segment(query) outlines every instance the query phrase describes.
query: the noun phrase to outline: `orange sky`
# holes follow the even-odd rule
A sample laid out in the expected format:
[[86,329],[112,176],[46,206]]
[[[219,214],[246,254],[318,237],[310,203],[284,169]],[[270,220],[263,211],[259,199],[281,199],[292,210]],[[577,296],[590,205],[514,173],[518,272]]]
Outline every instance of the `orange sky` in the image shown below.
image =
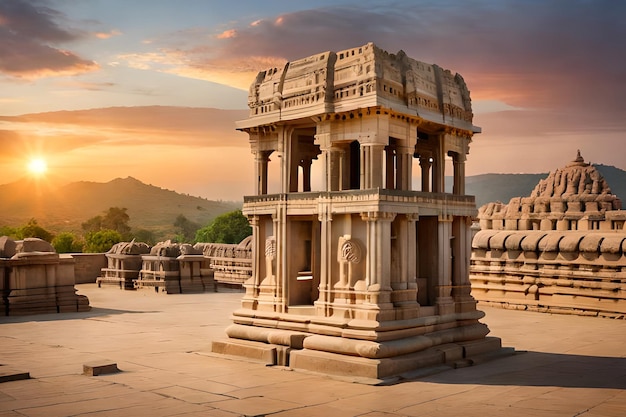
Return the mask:
[[117,177],[133,176],[144,182],[181,192],[215,199],[236,200],[252,192],[252,160],[245,135],[234,131],[234,121],[246,117],[247,89],[257,71],[324,50],[340,50],[372,41],[392,53],[401,49],[414,59],[435,63],[462,74],[471,91],[476,124],[484,130],[474,138],[468,160],[467,175],[495,172],[546,172],[569,162],[580,148],[585,159],[626,169],[622,148],[625,135],[626,56],[622,52],[626,42],[626,3],[608,0],[484,1],[400,1],[392,2],[358,1],[267,2],[241,1],[237,9],[218,2],[189,1],[183,9],[178,2],[163,0],[123,2],[116,0],[76,2],[64,0],[0,1],[0,184],[15,181],[27,174],[28,159],[38,155],[48,160],[46,180],[106,182]]

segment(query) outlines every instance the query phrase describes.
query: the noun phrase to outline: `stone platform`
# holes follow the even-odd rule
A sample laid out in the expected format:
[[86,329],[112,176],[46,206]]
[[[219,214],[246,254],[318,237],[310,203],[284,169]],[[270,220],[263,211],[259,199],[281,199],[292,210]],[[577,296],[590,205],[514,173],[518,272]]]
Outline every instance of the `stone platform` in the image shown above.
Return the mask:
[[513,353],[513,348],[503,349],[499,338],[485,336],[490,332],[485,324],[477,321],[485,316],[481,310],[441,316],[428,316],[407,320],[380,322],[255,311],[240,309],[233,313],[234,324],[226,328],[227,339],[214,342],[212,348],[214,353],[263,359],[266,364],[286,366],[298,370],[306,370],[326,374],[368,379],[375,384],[391,383],[418,373],[430,372],[432,368],[468,366],[485,360]]
[[[96,284],[79,284],[76,289],[89,297],[92,308],[89,312],[0,317],[0,362],[7,367],[30,373],[30,379],[0,383],[0,416],[115,416],[138,415],[165,416],[316,416],[320,415],[381,417],[418,416],[476,416],[495,415],[518,416],[624,416],[626,410],[626,321],[587,317],[558,315],[478,307],[487,313],[483,320],[502,340],[504,346],[515,346],[516,354],[474,367],[453,369],[388,386],[354,385],[354,379],[327,377],[277,366],[267,367],[260,361],[233,359],[209,353],[211,342],[223,338],[225,328],[231,324],[230,315],[240,304],[242,293],[213,293],[161,296],[151,291],[121,291],[114,287],[97,288]],[[116,363],[122,372],[97,376],[83,376],[83,364],[102,361]]]

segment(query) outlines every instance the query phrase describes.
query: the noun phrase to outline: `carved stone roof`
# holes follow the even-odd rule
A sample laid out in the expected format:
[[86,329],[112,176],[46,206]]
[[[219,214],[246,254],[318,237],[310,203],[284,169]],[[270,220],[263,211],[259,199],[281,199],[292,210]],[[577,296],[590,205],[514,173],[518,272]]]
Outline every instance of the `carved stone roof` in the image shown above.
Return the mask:
[[[579,150],[576,159],[569,163],[564,167],[551,172],[546,179],[540,181],[531,193],[530,197],[560,197],[568,199],[585,196],[612,195],[609,185],[603,177],[595,167],[585,162]],[[589,201],[589,197],[584,199]]]
[[[567,218],[573,220],[586,217],[598,220],[604,220],[606,213],[621,209],[621,202],[617,196],[613,194],[606,180],[594,166],[586,162],[578,150],[576,158],[565,166],[549,173],[548,177],[539,182],[528,197],[514,197],[506,204],[499,202],[491,202],[480,207],[478,216],[479,220],[500,219],[558,219]],[[621,218],[621,212],[617,212],[616,218]]]
[[479,132],[479,128],[472,125],[473,116],[469,91],[462,77],[433,64],[429,64],[410,58],[402,51],[392,55],[371,43],[362,46],[336,52],[328,51],[286,63],[283,68],[273,68],[259,72],[249,90],[250,118],[236,124],[239,129],[282,121],[295,120],[329,113],[349,111],[380,106],[401,113],[419,117],[434,123]]

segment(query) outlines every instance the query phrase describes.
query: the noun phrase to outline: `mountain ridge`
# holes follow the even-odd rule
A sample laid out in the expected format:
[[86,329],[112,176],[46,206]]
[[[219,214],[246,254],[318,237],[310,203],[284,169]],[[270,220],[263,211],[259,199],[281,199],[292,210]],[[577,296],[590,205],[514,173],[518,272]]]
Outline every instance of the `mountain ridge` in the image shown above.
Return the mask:
[[[174,222],[179,214],[203,227],[220,214],[241,208],[242,202],[215,200],[182,194],[175,191],[144,183],[129,175],[126,179],[119,177],[104,183],[89,181],[77,181],[54,187],[27,177],[12,183],[0,185],[0,214],[0,226],[20,226],[34,218],[42,226],[55,232],[68,231],[81,233],[81,223],[91,218],[102,214],[111,207],[127,208],[130,219],[130,225],[134,230],[143,229],[152,231],[159,235],[175,234]],[[528,196],[539,181],[546,177],[548,173],[532,174],[499,174],[491,173],[466,177],[466,194],[475,196],[477,208],[489,202],[501,201],[506,204],[511,198]],[[626,201],[626,171],[612,166],[596,164],[596,168],[604,176],[612,190],[622,201]]]
[[[489,173],[466,177],[466,194],[475,196],[477,208],[485,204],[499,201],[506,204],[514,197],[528,197],[539,181],[547,177],[550,173],[528,174]],[[600,164],[593,164],[601,175],[605,178],[611,190],[622,202],[626,203],[626,171],[613,166]]]
[[77,181],[62,185],[47,187],[36,181],[25,178],[12,183],[0,185],[0,195],[5,196],[0,201],[0,210],[3,214],[0,226],[18,226],[24,224],[33,218],[42,226],[56,232],[66,231],[80,232],[82,223],[91,218],[102,214],[112,207],[126,208],[130,219],[129,224],[134,230],[145,229],[162,235],[175,234],[174,223],[178,215],[183,215],[189,220],[203,226],[220,214],[241,208],[242,202],[214,200],[186,195],[145,183],[133,177],[114,179],[105,183],[86,181]]

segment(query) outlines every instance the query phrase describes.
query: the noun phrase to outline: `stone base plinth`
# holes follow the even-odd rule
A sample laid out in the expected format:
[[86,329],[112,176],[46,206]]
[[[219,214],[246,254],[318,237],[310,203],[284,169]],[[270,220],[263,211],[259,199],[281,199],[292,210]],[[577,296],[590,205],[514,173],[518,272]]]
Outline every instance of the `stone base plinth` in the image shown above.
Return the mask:
[[473,365],[477,358],[512,351],[502,349],[500,338],[486,337],[489,331],[486,325],[477,322],[484,314],[478,311],[444,316],[433,316],[387,322],[326,318],[254,311],[243,309],[234,312],[234,323],[226,331],[229,339],[213,342],[212,349],[214,353],[243,357],[262,362],[267,365],[280,365],[296,369],[358,379],[365,379],[379,383],[405,378],[419,370],[436,367],[447,369]]

